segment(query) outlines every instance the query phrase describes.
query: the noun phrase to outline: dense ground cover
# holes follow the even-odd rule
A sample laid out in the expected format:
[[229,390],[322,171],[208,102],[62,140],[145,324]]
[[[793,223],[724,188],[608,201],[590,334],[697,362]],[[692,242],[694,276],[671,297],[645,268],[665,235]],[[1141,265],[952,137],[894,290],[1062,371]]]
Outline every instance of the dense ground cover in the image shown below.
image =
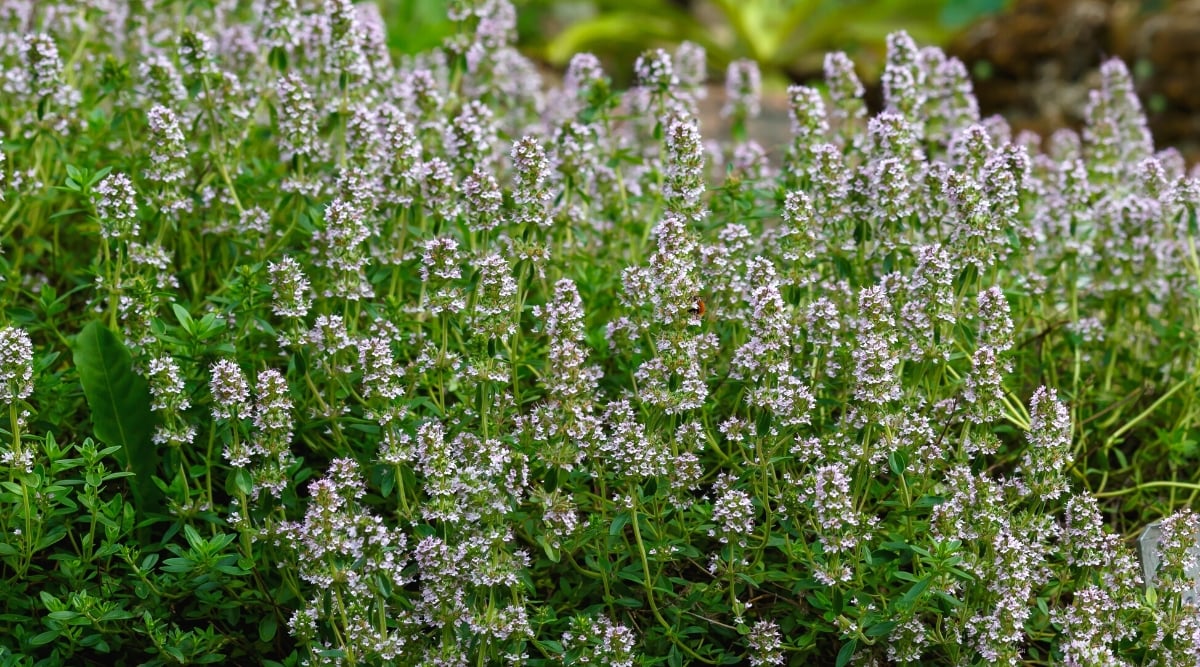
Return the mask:
[[[638,63],[636,89],[613,92],[596,58],[575,56],[561,85],[550,87],[512,46],[514,11],[505,0],[455,3],[461,32],[441,49],[398,62],[387,52],[380,17],[370,4],[278,0],[181,4],[6,2],[0,9],[3,257],[0,395],[9,412],[0,473],[0,664],[884,664],[1194,664],[1200,621],[1185,569],[1193,564],[1197,330],[1196,178],[1173,150],[1155,151],[1124,65],[1107,63],[1082,133],[1013,136],[1001,118],[980,119],[963,65],[898,33],[890,37],[883,111],[869,116],[851,60],[831,53],[823,86],[791,88],[792,144],[766,148],[744,138],[757,112],[757,68],[739,61],[727,71],[731,141],[704,143],[694,113],[706,73],[702,49],[649,50]],[[1149,588],[1124,536],[1164,515],[1162,565]]]

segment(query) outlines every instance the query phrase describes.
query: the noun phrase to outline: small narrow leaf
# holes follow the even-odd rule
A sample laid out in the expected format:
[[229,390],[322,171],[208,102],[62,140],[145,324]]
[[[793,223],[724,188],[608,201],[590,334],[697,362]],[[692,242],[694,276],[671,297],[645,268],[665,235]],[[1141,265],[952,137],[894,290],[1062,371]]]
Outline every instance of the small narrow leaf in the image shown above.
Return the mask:
[[857,647],[857,639],[852,639],[843,645],[836,658],[835,667],[845,667],[850,661]]
[[926,577],[913,585],[897,603],[897,606],[904,609],[910,609],[915,602],[929,587],[932,581],[931,577]]
[[628,523],[630,519],[630,516],[628,512],[619,512],[614,518],[613,522],[610,526],[609,531],[609,536],[615,536],[620,535],[624,528]]

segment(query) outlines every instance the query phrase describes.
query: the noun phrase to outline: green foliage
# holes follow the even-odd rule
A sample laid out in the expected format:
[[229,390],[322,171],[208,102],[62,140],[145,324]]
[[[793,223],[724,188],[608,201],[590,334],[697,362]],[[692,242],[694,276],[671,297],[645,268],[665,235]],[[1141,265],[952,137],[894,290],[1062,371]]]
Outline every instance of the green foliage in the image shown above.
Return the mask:
[[810,73],[820,70],[821,59],[827,51],[863,48],[877,52],[887,34],[902,27],[923,42],[942,43],[959,28],[1003,8],[1004,0],[788,0],[719,0],[711,4],[720,12],[721,22],[712,26],[670,0],[612,0],[599,3],[594,17],[574,22],[547,42],[543,52],[548,61],[563,66],[573,54],[586,50],[606,55],[616,52],[635,56],[649,47],[689,40],[704,46],[718,69],[739,58],[755,59],[768,72],[795,71]]
[[[370,9],[337,2],[284,4],[172,3],[114,16],[81,5],[68,21],[38,5],[38,22],[4,21],[2,48],[0,281],[0,665],[373,664],[1057,664],[1096,654],[1138,665],[1193,663],[1199,643],[1184,556],[1200,521],[1189,509],[1197,495],[1200,260],[1195,249],[1200,183],[1171,152],[1154,152],[1126,71],[1110,63],[1085,135],[1059,134],[1045,147],[994,119],[982,121],[954,64],[898,35],[892,41],[887,113],[868,119],[851,70],[834,87],[791,90],[796,133],[788,146],[768,151],[744,139],[707,148],[695,122],[692,92],[664,80],[630,94],[583,66],[568,87],[545,91],[511,42],[516,25],[503,3],[458,1],[462,19],[417,36],[447,47],[393,62]],[[864,5],[723,3],[735,32],[721,58],[756,52],[776,65],[839,34],[836,23]],[[1148,588],[1124,536],[1166,513],[1171,550]],[[606,31],[672,31],[628,12]]]
[[[232,656],[260,655],[276,636],[253,639],[230,634],[230,622],[242,617],[258,622],[265,617],[237,581],[248,574],[226,550],[233,535],[217,533],[205,540],[192,526],[187,526],[187,548],[170,541],[164,546],[177,557],[160,563],[156,550],[144,555],[136,537],[135,508],[120,492],[133,473],[110,469],[119,446],[102,447],[90,438],[76,445],[62,445],[50,434],[26,442],[37,449],[39,464],[32,473],[14,475],[12,481],[0,483],[0,573],[6,584],[0,599],[5,639],[0,661],[14,665],[54,664],[103,665],[128,662],[133,655],[140,664],[168,665],[225,663]],[[227,609],[219,620],[213,611]]]

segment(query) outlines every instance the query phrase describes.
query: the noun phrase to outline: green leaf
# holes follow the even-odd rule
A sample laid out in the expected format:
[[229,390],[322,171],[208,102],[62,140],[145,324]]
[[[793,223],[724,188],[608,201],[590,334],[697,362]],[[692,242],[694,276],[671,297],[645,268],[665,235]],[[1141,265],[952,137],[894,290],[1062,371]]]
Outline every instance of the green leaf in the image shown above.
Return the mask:
[[172,308],[177,320],[184,330],[190,333],[193,327],[193,319],[185,308],[178,304],[173,303]]
[[930,577],[926,577],[913,585],[898,602],[897,605],[902,608],[911,608],[916,599],[922,595],[930,585],[932,580]]
[[615,517],[609,529],[609,536],[616,536],[620,534],[630,519],[630,516],[628,512],[619,512]]
[[682,667],[682,655],[676,645],[672,645],[668,653],[667,663],[669,667]]
[[82,615],[78,612],[70,610],[64,610],[62,611],[57,611],[51,612],[46,616],[52,620],[65,621],[70,621]]
[[231,493],[240,493],[248,496],[252,494],[254,487],[253,479],[250,473],[243,468],[237,468],[227,479],[227,491]]
[[890,634],[898,625],[898,621],[886,621],[869,626],[865,629],[864,633],[867,637],[874,638],[881,637]]
[[135,614],[123,609],[113,609],[102,614],[98,620],[102,622],[124,620],[136,617]]
[[133,371],[130,354],[121,341],[107,327],[95,320],[85,327],[75,339],[74,360],[91,414],[95,436],[106,445],[122,447],[114,455],[122,465],[135,474],[129,481],[136,509],[143,514],[161,507],[161,496],[151,479],[158,466],[159,454],[151,439],[154,418],[150,406],[150,397],[146,382]]
[[184,526],[183,530],[186,540],[191,548],[197,552],[204,552],[208,544],[199,534],[197,530],[190,524]]
[[38,646],[44,645],[54,641],[60,636],[60,631],[51,630],[39,634],[33,637],[29,640],[31,645]]
[[836,658],[835,667],[844,667],[848,664],[856,649],[857,645],[857,639],[852,639],[842,646]]
[[555,547],[548,541],[544,535],[539,535],[537,538],[537,542],[541,545],[548,559],[553,562],[556,563],[560,561],[561,555]]
[[277,621],[274,614],[267,614],[260,623],[258,629],[259,637],[262,642],[271,642],[275,637],[277,629]]

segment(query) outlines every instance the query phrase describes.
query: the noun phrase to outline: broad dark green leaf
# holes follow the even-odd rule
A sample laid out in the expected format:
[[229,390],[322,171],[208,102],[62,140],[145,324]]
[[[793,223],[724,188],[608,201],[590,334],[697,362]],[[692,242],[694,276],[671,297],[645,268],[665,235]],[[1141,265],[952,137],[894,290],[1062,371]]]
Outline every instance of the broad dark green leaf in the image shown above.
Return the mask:
[[157,468],[159,455],[151,439],[154,422],[147,382],[133,371],[129,352],[115,334],[98,321],[93,321],[82,330],[75,340],[74,360],[91,414],[95,436],[106,445],[121,447],[114,454],[118,461],[134,474],[129,483],[138,510],[143,513],[155,509],[161,497],[151,478]]

